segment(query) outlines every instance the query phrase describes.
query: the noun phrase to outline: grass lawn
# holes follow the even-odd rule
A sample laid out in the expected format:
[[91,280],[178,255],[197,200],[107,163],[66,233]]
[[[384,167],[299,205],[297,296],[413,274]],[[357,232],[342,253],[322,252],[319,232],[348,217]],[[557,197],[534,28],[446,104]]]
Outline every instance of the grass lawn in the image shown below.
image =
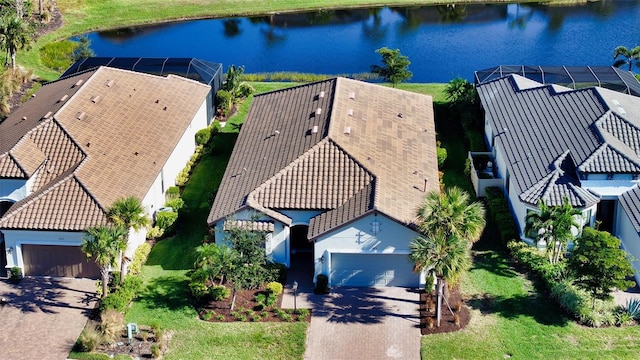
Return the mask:
[[422,358],[473,359],[502,359],[510,357],[517,359],[636,359],[640,350],[640,326],[620,328],[615,327],[598,329],[581,326],[566,318],[551,301],[537,294],[531,282],[512,270],[502,254],[492,251],[485,251],[476,254],[474,267],[462,282],[462,291],[471,296],[472,318],[468,327],[461,331],[453,333],[424,336],[422,340]]

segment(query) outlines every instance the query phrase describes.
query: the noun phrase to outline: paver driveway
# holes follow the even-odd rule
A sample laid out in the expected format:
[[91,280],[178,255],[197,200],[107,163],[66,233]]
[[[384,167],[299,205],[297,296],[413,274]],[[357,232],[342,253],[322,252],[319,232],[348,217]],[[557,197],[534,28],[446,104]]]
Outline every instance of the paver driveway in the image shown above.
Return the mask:
[[364,359],[368,360],[383,359],[420,359],[419,298],[418,292],[410,289],[393,287],[380,288],[335,288],[330,294],[322,296],[302,294],[302,304],[309,304],[313,309],[311,321],[307,336],[305,359],[314,360]]
[[95,281],[87,279],[57,278],[25,278],[17,285],[10,284],[4,280],[0,281],[0,298],[5,298],[6,303],[0,303],[0,359],[7,360],[29,359],[54,360],[66,359],[71,349],[87,320],[87,315],[95,307]]

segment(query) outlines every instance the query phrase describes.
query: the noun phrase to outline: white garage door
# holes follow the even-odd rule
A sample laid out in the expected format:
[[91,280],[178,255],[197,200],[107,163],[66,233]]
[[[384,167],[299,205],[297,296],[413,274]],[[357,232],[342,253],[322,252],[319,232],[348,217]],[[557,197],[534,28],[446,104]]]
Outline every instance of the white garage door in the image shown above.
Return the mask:
[[385,286],[419,287],[419,274],[412,272],[413,265],[408,255],[396,254],[355,254],[333,253],[331,256],[331,286],[349,286],[362,287]]

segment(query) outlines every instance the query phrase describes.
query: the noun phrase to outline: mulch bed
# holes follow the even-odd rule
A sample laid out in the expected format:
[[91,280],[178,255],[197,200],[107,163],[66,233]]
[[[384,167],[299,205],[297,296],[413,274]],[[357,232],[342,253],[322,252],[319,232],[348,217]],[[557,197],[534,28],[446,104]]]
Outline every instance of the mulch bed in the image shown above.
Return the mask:
[[152,348],[155,344],[159,344],[161,347],[161,353],[166,349],[161,345],[166,343],[170,334],[165,332],[163,334],[163,340],[159,341],[158,340],[156,335],[150,327],[142,326],[139,329],[138,334],[132,336],[132,341],[130,345],[126,332],[123,333],[121,337],[111,344],[102,344],[96,348],[95,352],[101,353],[111,357],[120,354],[127,355],[142,359],[147,358],[153,358],[152,352]]
[[199,315],[202,320],[213,322],[236,322],[240,321],[253,322],[275,322],[310,321],[310,313],[306,312],[300,315],[294,314],[293,309],[288,309],[284,310],[280,309],[282,301],[282,294],[278,295],[274,304],[265,308],[261,308],[256,300],[256,294],[265,293],[265,287],[252,290],[241,290],[237,292],[234,311],[230,310],[232,295],[226,299],[219,301],[209,301],[197,307]]
[[[469,309],[465,304],[458,287],[454,287],[444,294],[448,302],[443,301],[442,308],[441,327],[436,327],[436,314],[435,310],[436,299],[435,292],[428,293],[423,290],[420,295],[420,312],[421,334],[424,335],[453,332],[465,328],[469,323],[471,314]],[[453,311],[453,315],[447,306],[447,302]]]

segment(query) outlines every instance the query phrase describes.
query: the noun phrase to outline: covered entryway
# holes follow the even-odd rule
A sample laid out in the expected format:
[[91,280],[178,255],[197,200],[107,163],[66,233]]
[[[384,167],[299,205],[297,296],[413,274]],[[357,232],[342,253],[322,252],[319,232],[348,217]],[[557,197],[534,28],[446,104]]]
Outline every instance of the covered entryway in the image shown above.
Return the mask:
[[22,252],[24,267],[24,273],[28,276],[44,276],[67,277],[96,278],[100,277],[99,269],[95,263],[89,261],[86,256],[81,250],[79,246],[35,245],[24,244],[22,247]]
[[407,254],[392,254],[332,253],[331,258],[331,286],[346,286],[365,287],[384,286],[419,287],[419,274],[412,272],[413,265]]

